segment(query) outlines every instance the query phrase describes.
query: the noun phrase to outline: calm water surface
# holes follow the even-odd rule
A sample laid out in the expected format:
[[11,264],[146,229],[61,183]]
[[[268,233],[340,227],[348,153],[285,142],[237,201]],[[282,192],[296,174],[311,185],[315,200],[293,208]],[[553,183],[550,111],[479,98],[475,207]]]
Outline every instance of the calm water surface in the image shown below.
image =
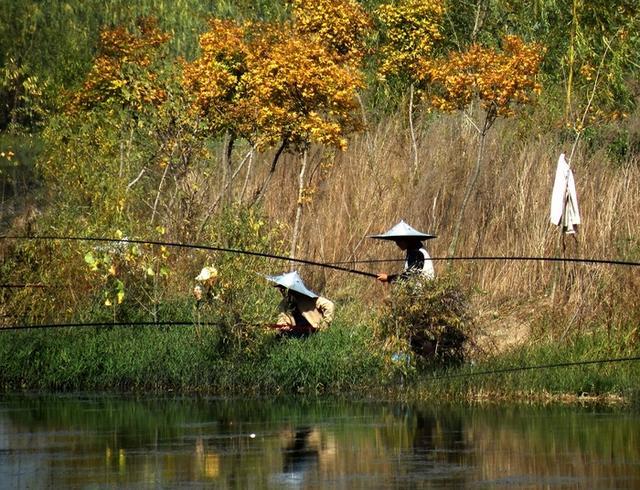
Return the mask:
[[0,399],[0,488],[257,488],[431,489],[436,488],[640,488],[640,413],[608,409],[506,407],[462,407],[326,401],[283,401],[103,397],[77,396],[5,396]]

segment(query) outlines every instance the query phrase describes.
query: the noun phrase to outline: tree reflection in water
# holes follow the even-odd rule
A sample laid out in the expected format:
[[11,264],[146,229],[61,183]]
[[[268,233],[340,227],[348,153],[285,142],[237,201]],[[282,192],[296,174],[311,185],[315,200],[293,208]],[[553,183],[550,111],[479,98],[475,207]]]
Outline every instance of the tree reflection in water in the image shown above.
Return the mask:
[[418,489],[522,486],[537,487],[590,486],[600,488],[640,487],[640,418],[628,411],[570,408],[429,406],[307,400],[278,401],[201,399],[168,399],[66,396],[62,397],[6,396],[0,399],[0,488],[168,488],[190,486],[226,489],[245,488],[413,488]]
[[283,450],[283,464],[282,473],[273,475],[273,482],[286,484],[293,487],[298,487],[302,486],[306,479],[310,479],[313,473],[317,474],[321,448],[319,447],[318,442],[321,438],[317,430],[310,427],[299,427],[292,431]]

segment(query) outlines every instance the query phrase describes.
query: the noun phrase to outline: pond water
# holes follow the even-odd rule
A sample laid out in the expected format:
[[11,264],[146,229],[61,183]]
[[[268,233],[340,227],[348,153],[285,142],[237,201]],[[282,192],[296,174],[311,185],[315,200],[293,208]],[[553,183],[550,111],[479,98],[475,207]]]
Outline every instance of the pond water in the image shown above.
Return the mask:
[[514,406],[438,406],[326,400],[296,400],[284,401],[98,396],[18,396],[0,397],[0,488],[310,488],[377,489],[394,488],[640,488],[640,413],[602,408],[549,408]]

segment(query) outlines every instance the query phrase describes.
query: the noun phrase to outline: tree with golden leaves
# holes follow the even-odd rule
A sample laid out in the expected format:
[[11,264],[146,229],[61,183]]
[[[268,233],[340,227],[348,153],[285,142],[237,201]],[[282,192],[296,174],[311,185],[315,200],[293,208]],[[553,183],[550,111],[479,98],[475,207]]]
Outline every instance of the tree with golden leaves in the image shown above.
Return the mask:
[[371,19],[360,3],[354,0],[289,0],[293,7],[293,24],[295,31],[304,36],[315,36],[339,62],[360,65],[366,50],[366,42],[372,27]]
[[[269,31],[263,30],[255,41],[247,62],[248,69],[242,81],[243,98],[239,102],[246,123],[253,125],[256,132],[255,140],[260,147],[279,146],[269,172],[270,177],[274,172],[278,156],[287,148],[303,154],[298,185],[298,201],[292,241],[292,256],[295,251],[305,192],[305,174],[307,166],[307,149],[314,143],[345,150],[347,144],[346,135],[360,127],[360,121],[357,115],[357,90],[363,86],[363,73],[352,64],[340,63],[315,35],[302,35],[289,25]],[[261,197],[267,184],[269,176],[257,193],[257,200]]]
[[356,108],[355,91],[363,86],[362,73],[351,66],[337,63],[326,49],[313,37],[302,36],[292,29],[280,29],[264,33],[257,39],[247,60],[248,69],[242,80],[243,97],[238,102],[244,115],[243,124],[255,125],[244,130],[254,129],[259,147],[275,146],[279,142],[287,148],[303,149],[313,142],[343,149],[347,146],[346,135],[358,126],[358,120],[353,117]]
[[[122,194],[118,199],[118,214],[125,209],[133,188],[155,185],[155,198],[152,198],[150,222],[154,223],[162,206],[161,197],[172,172],[176,183],[184,177],[190,163],[202,154],[198,124],[184,108],[184,97],[176,75],[176,63],[165,48],[170,36],[159,28],[157,20],[152,18],[139,18],[134,28],[120,26],[101,32],[96,56],[82,88],[72,94],[69,113],[79,126],[84,119],[99,120],[103,118],[114,131],[121,133],[117,145],[103,137],[100,144],[107,152],[109,145],[117,149],[120,166],[114,179],[114,188]],[[141,144],[133,144],[136,137]],[[100,128],[95,135],[103,134]]]
[[536,43],[527,44],[517,36],[504,36],[502,50],[498,50],[474,44],[466,52],[452,52],[445,59],[425,61],[420,68],[420,75],[429,86],[432,106],[446,112],[469,109],[476,101],[483,110],[481,122],[476,122],[465,113],[476,130],[479,138],[475,168],[469,180],[456,222],[448,252],[451,257],[455,254],[461,224],[465,210],[481,169],[486,135],[498,116],[509,117],[515,114],[517,108],[532,102],[534,95],[540,92],[541,88],[537,78],[544,51],[543,47]]
[[[316,2],[305,0],[292,0],[293,16],[291,21],[276,23],[249,23],[240,25],[232,21],[212,19],[207,32],[200,37],[201,55],[193,62],[184,65],[183,84],[193,96],[195,111],[208,121],[213,136],[225,130],[232,139],[241,135],[259,149],[277,148],[266,179],[256,192],[254,202],[261,198],[283,152],[290,149],[303,155],[299,181],[299,196],[292,250],[294,250],[305,192],[306,153],[309,146],[314,143],[342,149],[346,147],[346,136],[361,125],[357,117],[357,90],[363,87],[362,61],[365,35],[370,26],[370,21],[358,3],[353,0],[323,0]],[[231,146],[227,146],[227,158],[230,162]]]
[[238,131],[236,102],[238,97],[238,85],[246,70],[246,58],[250,49],[246,40],[247,27],[230,20],[213,19],[209,20],[209,30],[200,36],[200,56],[191,63],[185,63],[183,69],[183,85],[194,95],[194,109],[209,122],[211,130],[215,133],[225,130]]
[[[209,28],[200,38],[200,56],[192,62],[183,64],[183,85],[193,98],[193,110],[196,116],[204,118],[207,122],[209,131],[214,135],[225,133],[225,144],[223,168],[224,172],[224,189],[230,189],[232,178],[232,154],[235,141],[247,125],[242,114],[238,108],[238,102],[243,96],[239,83],[247,70],[246,58],[252,49],[247,39],[252,24],[239,24],[234,21],[213,18],[209,22]],[[207,214],[208,216],[213,210],[213,206]]]
[[138,19],[135,32],[131,32],[122,26],[102,31],[100,36],[97,56],[82,88],[74,94],[71,109],[87,109],[102,103],[113,102],[135,112],[144,112],[149,105],[156,106],[162,103],[168,94],[159,80],[161,76],[158,64],[164,54],[161,49],[171,37],[159,28],[156,19],[146,17]]
[[432,57],[435,46],[442,38],[442,23],[445,12],[444,0],[403,0],[399,2],[381,5],[376,11],[377,17],[382,27],[382,41],[381,52],[382,60],[379,72],[382,78],[397,77],[404,78],[409,81],[410,88],[408,117],[412,143],[414,173],[417,171],[418,163],[417,143],[413,123],[415,85],[420,82],[420,68],[424,62]]

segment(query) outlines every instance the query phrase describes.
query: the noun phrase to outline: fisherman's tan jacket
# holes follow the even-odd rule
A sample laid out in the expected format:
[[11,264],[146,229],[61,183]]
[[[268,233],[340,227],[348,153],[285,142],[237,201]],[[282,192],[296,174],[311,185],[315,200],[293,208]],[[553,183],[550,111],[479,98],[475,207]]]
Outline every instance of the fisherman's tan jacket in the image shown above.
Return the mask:
[[[325,329],[332,323],[335,307],[334,303],[323,297],[312,298],[300,295],[293,295],[295,306],[303,317],[308,321],[310,325],[319,330]],[[279,308],[281,312],[276,323],[280,325],[296,326],[296,322],[293,314],[290,310],[290,302],[283,300],[280,304]]]

